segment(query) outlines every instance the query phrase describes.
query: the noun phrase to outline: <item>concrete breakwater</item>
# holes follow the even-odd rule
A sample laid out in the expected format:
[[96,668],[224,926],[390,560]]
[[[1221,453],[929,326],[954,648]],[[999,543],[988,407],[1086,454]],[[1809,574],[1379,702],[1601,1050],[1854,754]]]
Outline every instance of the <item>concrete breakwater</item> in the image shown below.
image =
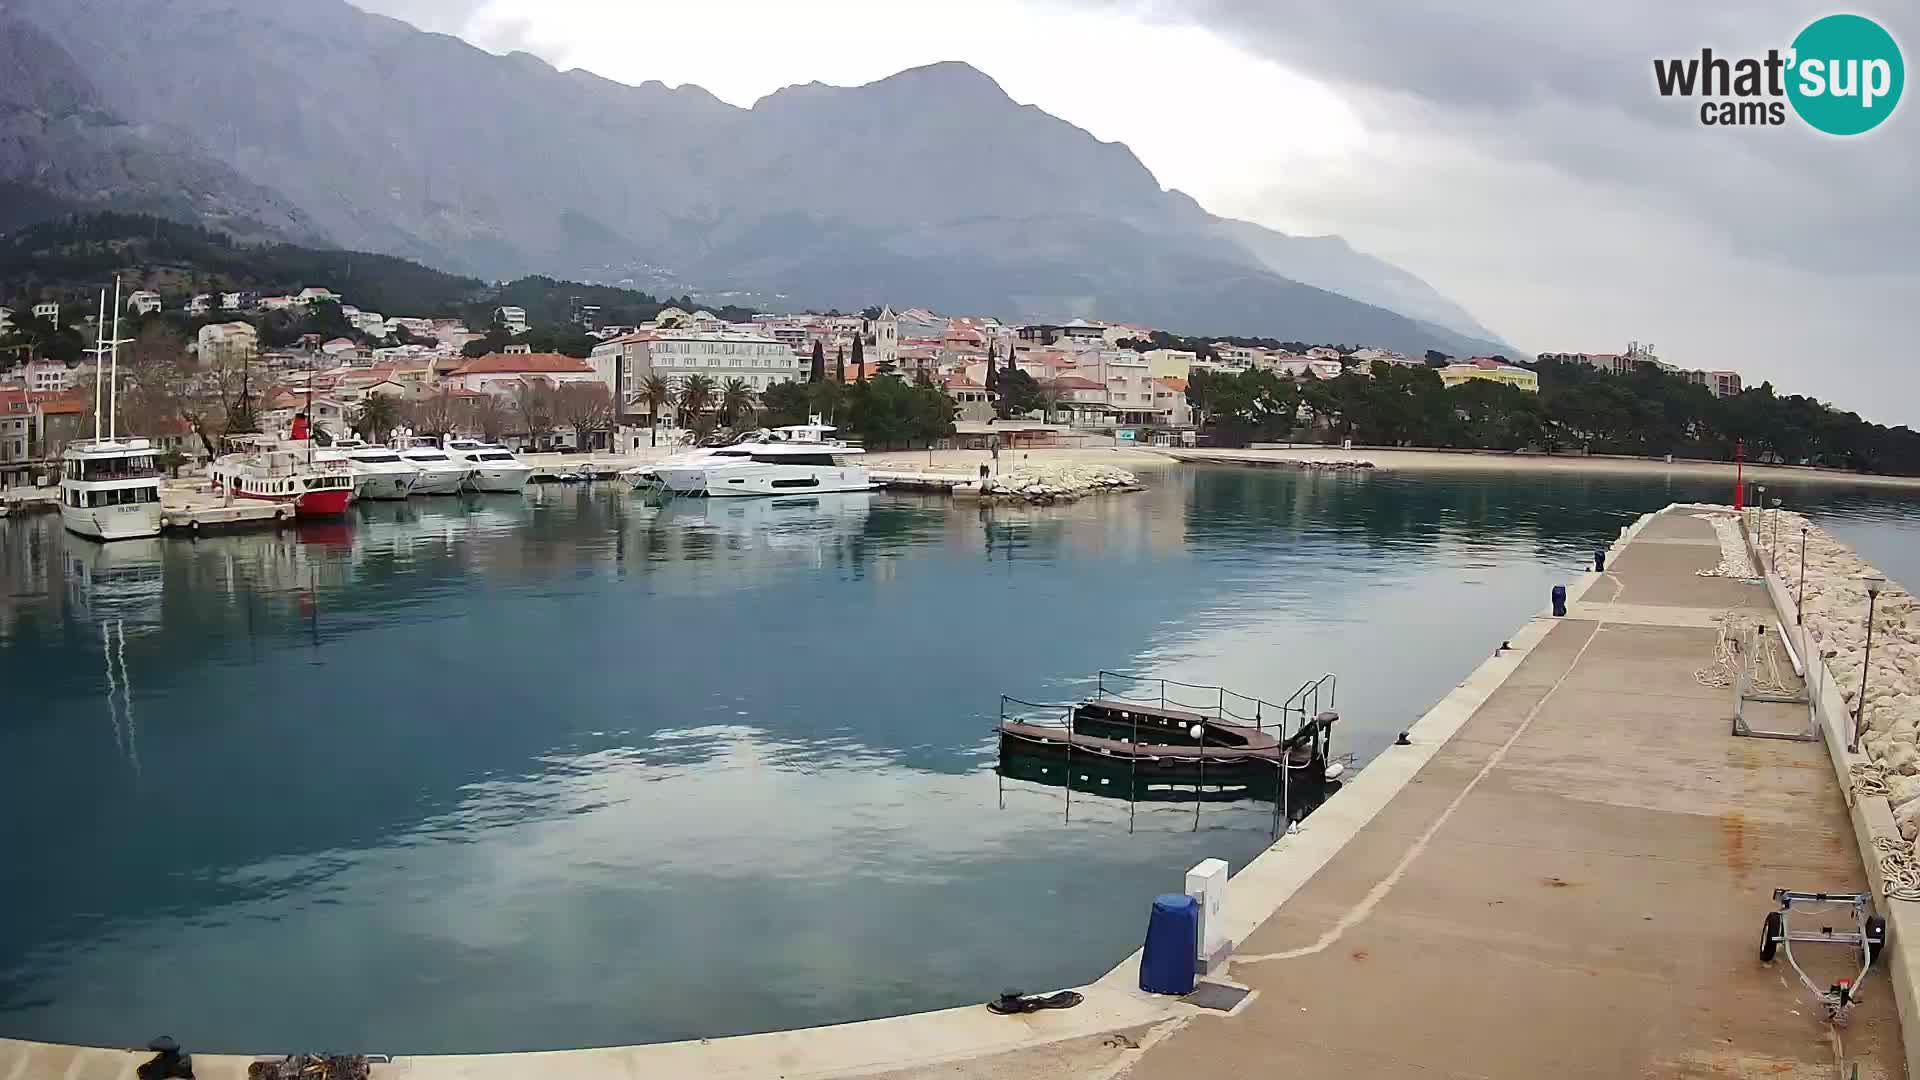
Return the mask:
[[[1860,744],[1869,759],[1886,770],[1889,801],[1902,837],[1910,842],[1920,835],[1920,654],[1920,601],[1889,579],[1872,603],[1872,646],[1868,657],[1868,579],[1885,576],[1846,545],[1798,513],[1768,510],[1764,522],[1758,514],[1749,513],[1749,532],[1770,555],[1779,577],[1798,597],[1809,642],[1830,668],[1845,705],[1859,714]],[[1801,531],[1806,529],[1804,588],[1802,584]]]
[[1308,471],[1342,472],[1369,471],[1377,467],[1373,461],[1362,458],[1302,456],[1282,456],[1268,450],[1244,452],[1209,450],[1159,449],[1156,452],[1184,462],[1197,463],[1216,463],[1275,468],[1289,468]]
[[1072,462],[1053,462],[1036,464],[1023,464],[1005,473],[987,478],[980,486],[980,498],[990,501],[1044,504],[1077,499],[1096,492],[1139,491],[1142,487],[1134,473],[1115,467]]

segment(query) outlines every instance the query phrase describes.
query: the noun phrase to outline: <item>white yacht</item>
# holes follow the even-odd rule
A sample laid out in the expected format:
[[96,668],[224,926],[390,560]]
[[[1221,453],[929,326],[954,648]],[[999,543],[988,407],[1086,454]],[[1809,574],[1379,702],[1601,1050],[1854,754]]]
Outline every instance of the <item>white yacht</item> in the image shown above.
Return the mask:
[[660,461],[638,465],[621,472],[620,476],[637,489],[659,484],[659,470],[666,468],[680,468],[707,463],[715,458],[744,457],[739,448],[746,444],[771,441],[774,436],[772,430],[762,429],[744,435],[730,444],[718,446],[700,446],[681,450]]
[[470,466],[456,462],[432,439],[414,438],[405,446],[398,449],[398,456],[418,470],[418,476],[411,490],[412,495],[457,494],[472,471]]
[[370,445],[357,438],[336,438],[331,448],[341,453],[350,465],[355,481],[355,497],[359,499],[404,499],[413,491],[421,471],[392,448]]
[[445,450],[453,461],[471,470],[465,485],[471,490],[482,492],[519,492],[523,490],[533,469],[502,446],[471,439],[454,438],[446,441]]
[[[158,450],[146,438],[117,436],[117,356],[120,297],[117,277],[110,338],[95,342],[95,437],[70,442],[62,453],[61,514],[64,527],[77,534],[99,540],[115,540],[157,536],[161,530],[160,477]],[[104,391],[109,417],[105,437],[101,432],[101,399]],[[108,327],[104,289],[97,329]],[[111,356],[112,367],[103,374],[102,359]]]
[[815,423],[775,429],[772,439],[720,448],[704,461],[671,467],[663,464],[656,470],[661,484],[668,492],[723,497],[817,494],[874,490],[866,469],[850,460],[865,451],[825,436],[835,428]]

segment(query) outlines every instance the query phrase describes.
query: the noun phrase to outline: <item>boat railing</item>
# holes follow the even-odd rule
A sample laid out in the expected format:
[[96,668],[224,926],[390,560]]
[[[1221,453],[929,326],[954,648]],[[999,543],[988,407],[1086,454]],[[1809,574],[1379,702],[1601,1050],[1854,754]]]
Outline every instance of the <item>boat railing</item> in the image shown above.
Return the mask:
[[1000,699],[999,714],[999,724],[1015,723],[1036,726],[1052,726],[1072,730],[1075,705],[1068,703],[1038,703],[1026,701],[1002,694]]
[[1297,714],[1302,725],[1325,709],[1332,710],[1336,708],[1337,677],[1330,672],[1304,683],[1285,700],[1281,707],[1283,716],[1292,716]]
[[1251,726],[1263,732],[1266,722],[1281,723],[1283,735],[1286,710],[1275,704],[1216,685],[1187,683],[1176,680],[1105,670],[1096,673],[1096,697],[1136,702],[1140,704],[1157,703],[1161,709],[1173,708],[1211,716],[1218,722]]

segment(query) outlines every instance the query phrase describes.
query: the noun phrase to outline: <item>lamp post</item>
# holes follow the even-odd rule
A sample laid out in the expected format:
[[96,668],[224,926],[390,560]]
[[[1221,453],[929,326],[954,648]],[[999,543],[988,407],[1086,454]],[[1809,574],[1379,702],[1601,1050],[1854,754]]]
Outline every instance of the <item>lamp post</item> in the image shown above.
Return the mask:
[[1862,670],[1852,733],[1849,742],[1849,752],[1857,750],[1858,733],[1863,722],[1873,633],[1873,618],[1877,597],[1886,583],[1884,578],[1870,576],[1864,579],[1869,598],[1869,608],[1867,616],[1865,646],[1863,652]]
[[1772,514],[1769,532],[1769,561],[1777,568],[1777,543],[1778,515],[1782,499],[1776,496],[1771,500]]
[[1800,551],[1799,568],[1799,582],[1796,600],[1796,625],[1804,625],[1804,587],[1806,572],[1806,551],[1809,526],[1803,523]]

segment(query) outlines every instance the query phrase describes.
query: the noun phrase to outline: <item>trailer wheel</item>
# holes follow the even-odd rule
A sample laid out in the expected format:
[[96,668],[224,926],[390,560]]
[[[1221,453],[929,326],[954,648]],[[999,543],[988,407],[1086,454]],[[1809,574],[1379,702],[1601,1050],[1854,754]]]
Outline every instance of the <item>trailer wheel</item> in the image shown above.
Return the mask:
[[1763,963],[1770,962],[1775,958],[1778,944],[1784,935],[1784,922],[1780,912],[1774,911],[1767,914],[1763,924],[1763,938],[1759,952],[1759,958]]

